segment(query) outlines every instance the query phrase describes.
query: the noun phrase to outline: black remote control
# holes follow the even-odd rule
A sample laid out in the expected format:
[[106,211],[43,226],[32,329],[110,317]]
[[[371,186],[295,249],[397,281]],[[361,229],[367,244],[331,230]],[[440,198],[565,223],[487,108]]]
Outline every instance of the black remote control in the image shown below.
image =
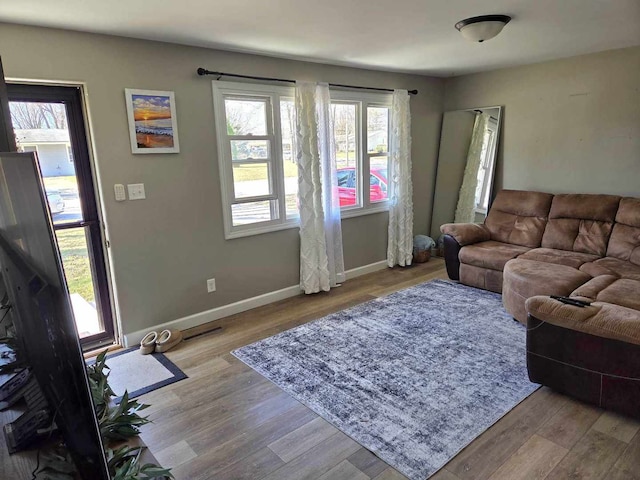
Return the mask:
[[551,295],[550,297],[563,303],[583,308],[591,305],[591,302],[589,302],[581,300],[568,297],[562,296]]

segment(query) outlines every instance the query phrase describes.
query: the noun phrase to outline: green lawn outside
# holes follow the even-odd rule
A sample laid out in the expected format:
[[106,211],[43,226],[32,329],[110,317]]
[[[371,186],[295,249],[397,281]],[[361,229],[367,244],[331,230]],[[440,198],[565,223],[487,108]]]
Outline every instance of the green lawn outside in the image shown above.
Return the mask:
[[[264,164],[243,164],[235,167],[233,173],[235,182],[239,182],[257,180],[267,180],[266,171],[264,168]],[[355,165],[356,153],[352,150],[349,154],[349,162],[347,163],[346,156],[346,152],[337,152],[336,158],[337,168],[342,168]],[[293,177],[297,177],[297,164],[290,161],[283,161],[285,178]],[[60,178],[68,178],[66,177],[53,177],[52,180]],[[52,188],[60,189],[62,187],[52,186]]]
[[[264,164],[243,164],[235,167],[233,173],[235,182],[239,182],[257,180],[267,180],[266,171],[264,168]],[[284,174],[285,178],[290,177],[297,177],[297,164],[289,161],[284,161]]]
[[57,240],[70,293],[78,293],[88,302],[94,302],[95,298],[91,274],[91,269],[88,254],[84,228],[61,230],[56,232]]

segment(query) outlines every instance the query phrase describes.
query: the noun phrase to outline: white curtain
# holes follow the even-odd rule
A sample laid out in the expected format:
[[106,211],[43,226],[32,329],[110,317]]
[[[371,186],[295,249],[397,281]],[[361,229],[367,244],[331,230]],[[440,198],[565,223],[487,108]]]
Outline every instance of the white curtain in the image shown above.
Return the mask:
[[476,115],[464,173],[462,185],[460,189],[459,196],[454,218],[454,223],[475,223],[476,192],[478,184],[478,175],[483,157],[483,147],[485,132],[490,118],[489,114],[484,113]]
[[389,141],[389,170],[388,174],[389,192],[389,218],[387,264],[390,268],[396,265],[405,266],[411,265],[413,249],[413,214],[411,168],[411,121],[409,95],[406,90],[395,90],[393,94],[391,117],[391,135]]
[[307,294],[325,291],[336,286],[345,279],[342,242],[340,208],[339,203],[334,143],[330,113],[331,104],[328,83],[318,84],[307,82],[296,82],[296,139],[298,166],[298,192],[300,216],[300,237],[301,241],[300,262],[300,287]]

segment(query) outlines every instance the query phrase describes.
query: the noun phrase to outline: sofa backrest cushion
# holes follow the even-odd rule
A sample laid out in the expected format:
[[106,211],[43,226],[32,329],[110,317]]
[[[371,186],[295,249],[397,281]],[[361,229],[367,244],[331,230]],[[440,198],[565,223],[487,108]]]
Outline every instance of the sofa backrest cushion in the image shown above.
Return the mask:
[[640,265],[640,198],[622,198],[619,206],[607,251],[607,256],[609,256],[628,261],[636,265]]
[[620,197],[609,195],[579,194],[560,194],[554,196],[548,220],[542,241],[542,247],[592,254],[601,256],[605,255],[610,236],[620,201]]
[[485,225],[490,231],[492,240],[533,248],[539,247],[545,227],[553,195],[541,192],[510,190],[502,190],[497,195],[492,205],[489,213],[485,221]]

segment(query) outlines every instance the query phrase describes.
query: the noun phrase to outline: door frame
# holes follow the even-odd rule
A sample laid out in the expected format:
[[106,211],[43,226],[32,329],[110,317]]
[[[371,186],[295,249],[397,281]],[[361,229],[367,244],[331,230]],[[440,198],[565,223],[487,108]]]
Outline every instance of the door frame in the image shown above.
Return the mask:
[[95,277],[95,294],[101,306],[105,332],[80,339],[83,351],[87,351],[120,342],[118,328],[115,297],[115,287],[109,261],[109,243],[106,237],[106,228],[102,213],[102,206],[96,164],[91,141],[85,91],[85,85],[81,83],[68,83],[6,79],[9,101],[27,101],[47,103],[66,103],[71,146],[74,157],[74,165],[78,182],[78,192],[83,211],[83,219],[79,222],[60,225],[56,230],[85,227],[91,233],[88,245],[95,264],[102,268],[92,269],[92,273]]
[[5,152],[13,152],[17,151],[11,120],[8,101],[7,86],[5,80],[2,62],[0,57],[0,151]]

